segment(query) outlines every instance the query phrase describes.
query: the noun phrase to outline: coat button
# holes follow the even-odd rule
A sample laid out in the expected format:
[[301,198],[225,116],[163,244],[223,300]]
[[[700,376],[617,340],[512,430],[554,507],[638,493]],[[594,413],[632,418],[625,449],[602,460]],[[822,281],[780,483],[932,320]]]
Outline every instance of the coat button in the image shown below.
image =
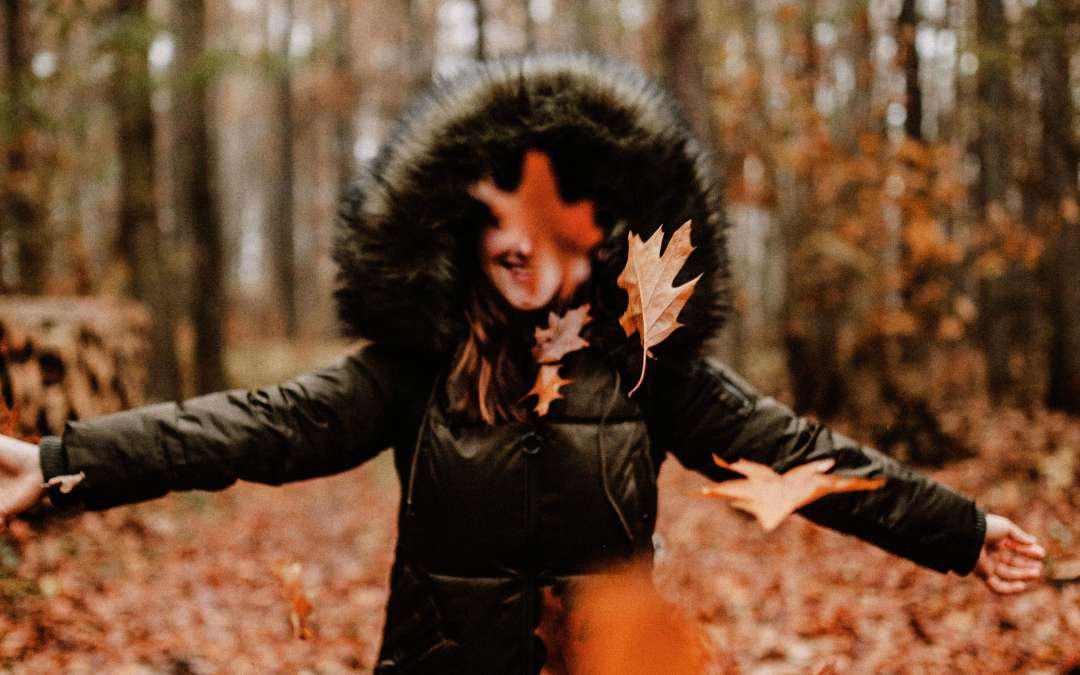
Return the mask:
[[518,445],[522,452],[527,455],[536,455],[542,448],[544,439],[541,435],[535,432],[528,432],[519,440]]

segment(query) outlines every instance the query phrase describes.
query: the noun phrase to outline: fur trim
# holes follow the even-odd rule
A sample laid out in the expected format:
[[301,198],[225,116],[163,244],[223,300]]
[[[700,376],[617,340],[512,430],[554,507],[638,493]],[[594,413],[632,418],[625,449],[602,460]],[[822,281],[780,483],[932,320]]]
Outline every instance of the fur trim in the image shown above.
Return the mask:
[[728,306],[728,270],[719,186],[705,151],[690,134],[671,98],[636,68],[585,55],[544,55],[485,62],[435,84],[409,108],[386,144],[342,202],[333,256],[339,268],[335,298],[347,335],[370,339],[390,349],[439,355],[451,352],[465,335],[463,300],[468,282],[461,261],[475,249],[482,226],[495,222],[485,206],[467,194],[467,187],[489,174],[502,189],[512,189],[519,181],[524,150],[536,148],[550,155],[564,200],[592,199],[596,205],[597,221],[606,231],[606,240],[594,254],[592,296],[595,332],[592,341],[626,341],[617,323],[627,299],[614,283],[625,262],[627,229],[646,237],[662,224],[668,234],[688,219],[693,220],[692,241],[696,248],[677,282],[704,274],[679,319],[685,324],[656,349],[657,353],[694,354],[721,328]]

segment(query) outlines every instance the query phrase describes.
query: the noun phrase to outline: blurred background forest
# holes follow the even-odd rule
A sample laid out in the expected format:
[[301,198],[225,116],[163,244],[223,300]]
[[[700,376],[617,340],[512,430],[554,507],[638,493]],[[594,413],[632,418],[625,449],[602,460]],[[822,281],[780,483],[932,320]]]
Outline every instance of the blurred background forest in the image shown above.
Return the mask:
[[[55,432],[65,419],[218,389],[267,383],[313,365],[342,349],[330,299],[335,271],[329,257],[338,195],[383,142],[412,93],[470,60],[541,50],[586,50],[633,62],[668,84],[725,177],[738,310],[716,351],[762,388],[922,466],[981,456],[946,475],[953,484],[984,494],[990,507],[1022,519],[1061,557],[1072,550],[1080,504],[1080,273],[1077,115],[1080,93],[1080,1],[1064,0],[1,0],[0,13],[0,384],[24,434]],[[333,511],[326,499],[355,499],[341,481],[282,502],[254,487],[255,507],[216,496],[90,517],[76,531],[81,560],[59,536],[35,548],[25,529],[0,543],[1,658],[46,656],[56,635],[90,655],[105,636],[130,645],[155,606],[172,632],[192,629],[167,617],[189,599],[147,597],[172,584],[248,584],[283,547],[320,553],[320,571],[306,581],[377,616],[357,627],[326,609],[323,628],[348,669],[369,667],[389,548],[360,521],[343,521],[313,544],[276,533],[271,544],[233,538],[215,517],[258,531],[276,518]],[[883,664],[924,654],[926,668],[962,663],[981,671],[1060,663],[1080,640],[1080,605],[1075,586],[1040,595],[1044,615],[1057,621],[1037,638],[1058,651],[971,646],[1005,638],[1039,612],[1000,605],[953,624],[947,607],[926,617],[910,603],[944,593],[936,577],[891,577],[874,551],[833,579],[843,593],[861,592],[861,584],[900,588],[901,623],[880,623],[816,597],[822,632],[851,638],[870,623],[881,632],[872,655]],[[743,669],[777,660],[807,668],[829,653],[842,665],[879,663],[830,645],[791,655],[807,624],[775,627],[767,645],[736,643],[772,617],[751,598],[778,593],[769,577],[726,581],[745,594],[720,609],[700,607],[717,593],[688,573],[661,569],[662,588],[729,632],[712,638]],[[753,533],[741,548],[820,559],[822,545],[842,569],[849,550],[791,527],[767,544]],[[198,663],[232,663],[209,650],[221,615],[210,615],[189,641],[199,657],[176,656],[161,672],[196,672]],[[230,563],[164,545],[193,513],[211,514],[194,532],[219,546]],[[702,555],[705,512],[679,508],[666,517],[693,537],[672,546],[691,558]],[[230,597],[220,589],[216,601],[259,622],[272,599]],[[374,551],[359,570],[339,549],[345,539]],[[72,628],[92,596],[103,627]],[[292,651],[268,661],[311,666],[314,652]],[[264,673],[252,641],[227,642]],[[934,625],[982,636],[954,646]],[[145,645],[138,662],[160,664],[160,646]],[[129,606],[116,598],[129,583],[143,583]],[[104,566],[97,583],[82,579],[90,559]],[[393,499],[384,495],[374,507],[392,520]],[[795,603],[806,589],[784,585],[781,596]],[[694,559],[699,571],[732,563]]]
[[636,63],[668,84],[725,174],[739,308],[721,353],[759,383],[790,391],[798,408],[826,417],[847,414],[870,427],[903,427],[927,435],[923,445],[949,434],[932,412],[943,400],[986,395],[999,404],[1080,411],[1080,284],[1071,265],[1080,255],[1076,114],[1080,65],[1072,48],[1080,31],[1080,6],[1070,0],[822,0],[760,2],[501,0],[202,0],[174,4],[163,0],[4,0],[0,107],[0,286],[5,294],[134,297],[150,312],[148,370],[145,395],[169,399],[236,383],[224,356],[228,347],[256,338],[327,339],[336,331],[329,297],[335,275],[328,253],[339,192],[378,148],[412,93],[471,59],[541,50],[589,50]]

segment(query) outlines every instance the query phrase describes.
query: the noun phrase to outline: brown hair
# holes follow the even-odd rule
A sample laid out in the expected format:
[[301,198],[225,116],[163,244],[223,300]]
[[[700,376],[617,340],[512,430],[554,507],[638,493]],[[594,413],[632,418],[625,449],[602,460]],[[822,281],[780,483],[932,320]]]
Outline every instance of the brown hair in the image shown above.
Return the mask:
[[528,378],[532,373],[531,343],[532,317],[528,312],[519,321],[511,317],[512,310],[481,272],[472,282],[466,307],[466,316],[469,332],[454,360],[447,382],[451,411],[490,425],[509,420],[523,421],[528,415],[522,401],[527,391]]

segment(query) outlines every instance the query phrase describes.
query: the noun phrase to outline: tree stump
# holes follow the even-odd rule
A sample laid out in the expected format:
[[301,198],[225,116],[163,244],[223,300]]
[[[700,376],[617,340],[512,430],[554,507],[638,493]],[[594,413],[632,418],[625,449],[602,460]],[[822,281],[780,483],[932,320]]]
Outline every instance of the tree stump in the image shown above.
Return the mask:
[[19,433],[27,436],[61,434],[65,421],[92,417],[143,404],[147,384],[151,316],[140,304],[120,298],[0,296],[0,390],[6,404],[17,413]]

